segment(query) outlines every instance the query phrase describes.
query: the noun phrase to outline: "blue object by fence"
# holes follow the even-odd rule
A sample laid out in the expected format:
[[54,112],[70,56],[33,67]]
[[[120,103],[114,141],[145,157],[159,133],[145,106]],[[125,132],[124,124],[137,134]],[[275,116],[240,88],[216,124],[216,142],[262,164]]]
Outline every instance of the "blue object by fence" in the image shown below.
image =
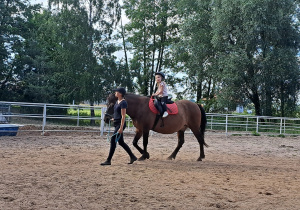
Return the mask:
[[16,136],[16,135],[18,131],[19,127],[18,125],[6,124],[0,124],[0,136]]

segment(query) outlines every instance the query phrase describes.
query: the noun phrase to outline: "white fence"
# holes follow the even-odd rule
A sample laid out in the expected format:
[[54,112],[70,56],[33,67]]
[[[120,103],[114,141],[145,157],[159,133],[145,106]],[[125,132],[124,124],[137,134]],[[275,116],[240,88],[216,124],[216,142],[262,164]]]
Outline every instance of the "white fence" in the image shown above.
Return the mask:
[[[60,132],[66,131],[89,132],[99,133],[99,135],[103,135],[103,133],[112,131],[112,128],[104,123],[104,114],[106,110],[106,107],[97,106],[75,105],[55,104],[29,103],[0,101],[0,117],[1,123],[11,123],[25,125],[39,125],[36,130],[30,130],[44,133],[53,131]],[[211,133],[238,134],[253,134],[251,133],[286,135],[300,135],[300,118],[288,118],[274,117],[260,116],[242,115],[222,114],[207,113],[207,125],[206,130]],[[80,110],[89,110],[92,109],[97,113],[97,117],[83,116],[80,114]],[[129,117],[127,119],[127,124],[128,128],[123,132],[134,132],[135,130]],[[91,127],[90,122],[92,120],[96,123]],[[20,130],[20,132],[26,131],[26,128]],[[73,110],[71,115],[68,110]],[[60,115],[57,113],[64,113]],[[74,117],[74,111],[76,114]]]
[[[18,102],[12,102],[0,101],[0,107],[2,107],[2,111],[0,114],[1,123],[10,123],[22,125],[41,125],[41,129],[34,130],[30,129],[33,133],[35,131],[44,133],[48,131],[67,131],[90,132],[100,132],[102,135],[105,130],[104,119],[104,115],[101,114],[100,117],[96,117],[84,116],[80,115],[80,110],[90,110],[92,109],[96,112],[105,113],[107,107],[95,106],[77,105],[55,104],[32,103]],[[67,109],[68,110],[73,110],[78,113],[75,117],[73,114],[62,114],[60,115],[56,113],[65,113]],[[89,126],[88,123],[83,123],[83,121],[90,122],[91,120],[95,121],[97,126]],[[29,130],[24,129],[18,132],[27,131]],[[86,129],[79,129],[83,127]],[[67,128],[65,130],[62,128]],[[64,109],[64,111],[60,110]]]
[[300,118],[273,117],[265,116],[238,115],[228,114],[219,114],[207,113],[207,130],[215,130],[213,131],[219,130],[225,132],[227,135],[228,133],[233,134],[258,133],[267,134],[296,135],[300,135]]

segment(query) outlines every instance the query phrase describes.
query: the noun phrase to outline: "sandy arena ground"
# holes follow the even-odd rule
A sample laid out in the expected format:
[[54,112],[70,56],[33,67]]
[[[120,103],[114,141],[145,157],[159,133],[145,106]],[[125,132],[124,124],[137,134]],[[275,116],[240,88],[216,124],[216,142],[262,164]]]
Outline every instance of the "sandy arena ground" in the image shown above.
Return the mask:
[[[129,158],[124,150],[118,145],[111,166],[99,166],[107,157],[109,145],[105,137],[101,137],[97,135],[53,134],[49,136],[27,135],[19,135],[15,137],[0,137],[0,210],[29,209],[57,209],[61,210],[78,209],[96,210],[101,209],[212,209],[270,209],[295,210],[300,208],[300,137],[288,137],[284,138],[261,136],[229,136],[206,133],[206,141],[210,147],[205,149],[206,159],[200,163],[196,161],[199,156],[199,147],[195,138],[191,135],[186,135],[186,140],[176,159],[172,161],[166,160],[177,144],[177,134],[167,135],[156,134],[150,137],[148,146],[151,159],[142,162],[138,161],[132,165],[128,165]],[[125,140],[136,155],[140,156],[132,144],[133,135],[126,134]]]

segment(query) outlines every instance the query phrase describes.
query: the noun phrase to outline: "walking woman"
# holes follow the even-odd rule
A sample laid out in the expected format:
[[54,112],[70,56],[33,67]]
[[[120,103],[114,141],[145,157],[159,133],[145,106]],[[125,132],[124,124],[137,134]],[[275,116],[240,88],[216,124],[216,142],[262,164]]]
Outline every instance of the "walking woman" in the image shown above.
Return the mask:
[[115,128],[114,133],[111,139],[110,145],[110,149],[108,157],[106,161],[100,164],[103,166],[104,165],[111,165],[111,160],[115,151],[117,142],[119,143],[119,145],[123,147],[130,157],[130,162],[127,164],[132,164],[133,162],[137,160],[137,158],[132,152],[128,145],[124,142],[123,133],[123,132],[126,127],[126,123],[125,119],[126,115],[127,103],[125,99],[126,90],[121,87],[114,90],[115,91],[115,95],[118,99],[115,105],[114,106],[114,119],[113,117],[114,122],[114,126]]

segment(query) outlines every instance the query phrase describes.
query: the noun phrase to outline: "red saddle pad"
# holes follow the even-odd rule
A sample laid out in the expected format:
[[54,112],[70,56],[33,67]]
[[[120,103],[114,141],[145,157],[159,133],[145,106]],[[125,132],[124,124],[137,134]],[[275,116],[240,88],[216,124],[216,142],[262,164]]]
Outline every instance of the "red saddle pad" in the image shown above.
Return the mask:
[[[172,103],[174,104],[167,104],[167,111],[169,115],[174,115],[178,114],[178,108],[176,103]],[[159,114],[159,113],[154,104],[154,99],[152,98],[150,98],[149,103],[149,107],[151,111],[155,114]]]

